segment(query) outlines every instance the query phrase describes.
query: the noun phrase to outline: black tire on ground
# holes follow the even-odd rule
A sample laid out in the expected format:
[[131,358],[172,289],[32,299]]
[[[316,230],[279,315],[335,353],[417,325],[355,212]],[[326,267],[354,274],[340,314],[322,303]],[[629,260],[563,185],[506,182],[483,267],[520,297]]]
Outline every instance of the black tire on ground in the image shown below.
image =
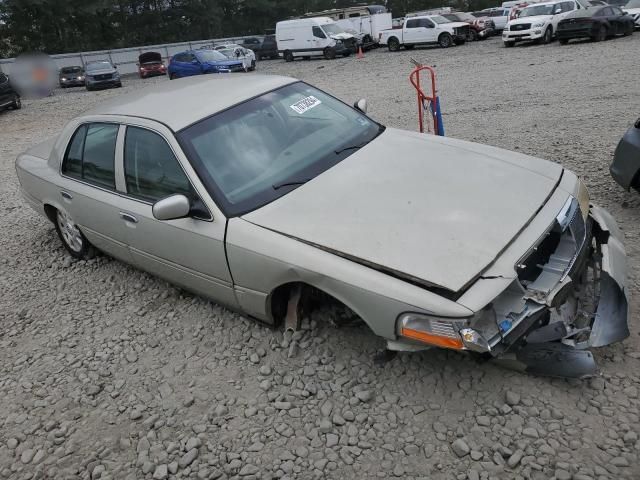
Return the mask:
[[287,62],[292,62],[294,61],[294,57],[292,52],[288,50],[286,50],[283,54],[284,60]]
[[515,43],[514,41],[504,41],[503,43],[505,48],[509,48],[514,47]]
[[634,23],[628,21],[625,27],[623,35],[626,36],[632,35],[634,31]]
[[116,86],[117,88],[121,88],[122,87],[122,83],[120,82],[118,82]]
[[21,109],[22,108],[21,99],[19,95],[15,95],[12,105],[11,104],[12,109],[17,110]]
[[324,58],[328,60],[330,60],[335,59],[336,55],[335,49],[334,49],[330,47],[326,47],[323,51]]
[[563,38],[561,39],[559,39],[559,44],[562,45],[567,45],[569,41],[569,39]]
[[598,42],[606,40],[607,36],[607,28],[603,25],[601,25],[596,34],[592,39],[594,42]]
[[439,35],[438,39],[438,43],[441,48],[448,48],[453,45],[453,39],[451,35],[446,32]]
[[388,50],[391,51],[396,52],[400,50],[400,44],[399,40],[395,37],[391,37],[388,41]]
[[468,34],[467,37],[467,41],[477,41],[478,39],[478,34],[476,30],[472,29],[470,29]]
[[542,41],[543,44],[547,44],[551,42],[553,37],[553,32],[551,27],[548,27],[545,31]]
[[64,214],[57,210],[56,209],[53,221],[59,237],[65,248],[71,256],[77,259],[86,260],[93,258],[96,253],[95,249],[81,232],[74,224],[73,227],[77,229],[79,236],[76,244],[72,244],[69,239],[70,238],[67,232],[63,233],[63,225],[68,225],[68,221],[73,222],[70,216]]

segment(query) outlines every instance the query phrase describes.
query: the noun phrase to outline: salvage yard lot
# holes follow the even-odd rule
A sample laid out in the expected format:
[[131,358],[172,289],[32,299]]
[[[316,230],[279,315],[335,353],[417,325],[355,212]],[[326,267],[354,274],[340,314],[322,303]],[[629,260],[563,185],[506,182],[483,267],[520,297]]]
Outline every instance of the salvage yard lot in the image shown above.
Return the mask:
[[400,355],[383,367],[373,365],[373,357],[384,345],[361,325],[336,326],[336,312],[317,311],[293,337],[264,327],[105,256],[86,262],[72,262],[57,238],[53,226],[31,211],[20,198],[13,162],[20,151],[60,131],[65,122],[104,99],[135,89],[143,96],[146,85],[169,80],[123,78],[124,88],[91,93],[81,89],[57,90],[55,97],[24,101],[23,110],[0,113],[0,243],[0,478],[165,478],[175,474],[180,478],[470,478],[638,478],[640,474],[639,409],[640,367],[640,194],[624,192],[610,177],[607,169],[618,140],[640,113],[638,90],[640,35],[635,36],[598,43],[503,48],[499,38],[449,49],[426,48],[392,54],[384,50],[367,52],[364,59],[259,62],[258,72],[290,75],[312,83],[351,104],[360,97],[367,97],[370,116],[386,125],[415,130],[418,121],[415,94],[408,81],[412,58],[437,68],[446,135],[505,148],[559,162],[585,179],[593,200],[612,212],[624,231],[630,263],[631,335],[625,342],[595,352],[602,376],[584,382],[526,376],[452,352],[436,351]]

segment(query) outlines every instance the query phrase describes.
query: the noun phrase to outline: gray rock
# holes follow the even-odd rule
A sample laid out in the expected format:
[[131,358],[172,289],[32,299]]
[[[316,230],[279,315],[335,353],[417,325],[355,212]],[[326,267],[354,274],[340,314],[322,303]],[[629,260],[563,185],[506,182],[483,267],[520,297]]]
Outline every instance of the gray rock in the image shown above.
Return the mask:
[[260,470],[258,467],[250,464],[245,464],[241,469],[239,473],[240,476],[246,476],[253,475],[257,474]]
[[156,480],[163,480],[167,478],[168,476],[168,467],[166,464],[162,464],[157,466],[153,474],[153,479]]
[[197,458],[199,454],[199,450],[195,448],[193,448],[186,453],[180,458],[178,463],[179,463],[180,468],[184,468],[188,466]]
[[470,453],[470,449],[466,442],[461,438],[459,438],[452,443],[451,447],[453,451],[457,456],[461,458],[469,454]]
[[505,395],[505,399],[506,403],[510,406],[514,406],[519,404],[520,402],[520,394],[517,393],[512,391],[506,391]]
[[185,448],[186,451],[189,451],[193,449],[198,449],[202,444],[200,438],[196,437],[190,437],[186,443]]
[[329,449],[330,448],[338,444],[339,439],[338,435],[333,434],[329,432],[326,436],[326,445]]
[[7,447],[11,450],[13,450],[18,446],[19,442],[16,438],[10,438],[7,442]]
[[507,461],[507,465],[511,468],[515,468],[520,462],[524,454],[523,450],[518,449],[511,455]]
[[356,392],[356,397],[362,402],[366,403],[372,400],[373,396],[372,392],[368,390],[366,390],[362,391]]
[[25,449],[22,453],[20,459],[23,464],[27,464],[31,462],[35,454],[35,450],[31,449]]

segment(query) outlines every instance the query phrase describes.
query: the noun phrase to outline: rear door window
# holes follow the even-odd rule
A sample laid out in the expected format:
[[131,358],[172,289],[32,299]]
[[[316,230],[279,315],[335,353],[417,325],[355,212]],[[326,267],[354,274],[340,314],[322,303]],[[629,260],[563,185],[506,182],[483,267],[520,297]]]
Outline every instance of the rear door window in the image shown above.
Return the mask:
[[99,123],[94,123],[80,126],[72,138],[63,162],[62,171],[65,175],[85,181],[104,188],[115,189],[115,172],[114,165],[116,140],[119,126],[115,124]]
[[406,28],[417,28],[420,26],[419,21],[418,19],[410,19],[412,20],[408,20],[406,24]]

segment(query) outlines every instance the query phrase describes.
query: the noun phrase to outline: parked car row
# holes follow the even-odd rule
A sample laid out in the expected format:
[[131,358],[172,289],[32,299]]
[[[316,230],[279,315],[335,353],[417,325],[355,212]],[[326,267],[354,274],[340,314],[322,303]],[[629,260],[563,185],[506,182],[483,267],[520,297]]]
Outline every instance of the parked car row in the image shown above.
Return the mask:
[[528,5],[518,12],[518,16],[508,22],[503,31],[502,38],[505,47],[512,47],[518,42],[533,42],[545,44],[549,43],[556,37],[562,45],[567,44],[569,40],[577,38],[588,38],[594,41],[600,41],[619,35],[629,36],[634,32],[634,18],[619,7],[608,5],[594,5],[575,0],[555,0]]

